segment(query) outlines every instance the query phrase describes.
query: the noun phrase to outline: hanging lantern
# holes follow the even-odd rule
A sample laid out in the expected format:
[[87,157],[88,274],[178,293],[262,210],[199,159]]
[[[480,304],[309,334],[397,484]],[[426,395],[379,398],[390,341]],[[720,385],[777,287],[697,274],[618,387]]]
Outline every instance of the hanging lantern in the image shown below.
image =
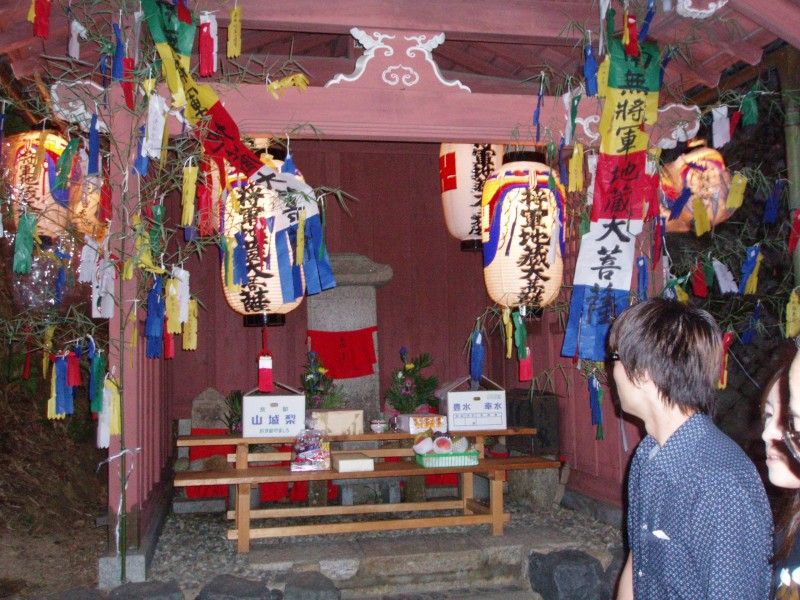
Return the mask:
[[502,162],[503,147],[499,145],[483,144],[465,144],[443,143],[440,147],[439,161],[440,183],[445,220],[450,234],[461,241],[461,249],[465,251],[478,251],[481,246],[481,219],[480,202],[485,181],[498,169]]
[[302,301],[306,288],[303,268],[297,265],[298,237],[299,222],[318,215],[317,202],[298,197],[289,203],[275,191],[235,174],[227,175],[231,188],[225,198],[222,238],[225,248],[221,274],[226,300],[233,310],[247,317],[251,315],[263,316],[265,325],[267,315],[284,315],[297,307]]
[[486,181],[482,198],[482,232],[485,282],[489,296],[498,304],[508,307],[527,306],[535,308],[545,306],[553,301],[560,290],[563,267],[562,247],[560,242],[564,191],[556,173],[544,164],[536,162],[513,162],[505,164]]
[[[734,213],[736,209],[726,207],[727,194],[731,183],[731,178],[726,168],[722,155],[715,149],[703,146],[686,153],[671,163],[663,167],[661,175],[661,215],[667,218],[667,232],[676,233],[692,231],[694,221],[694,201],[697,197],[702,200],[707,212],[709,221],[712,226],[724,222]],[[686,203],[676,219],[670,219],[674,204],[679,201]]]
[[[63,138],[53,133],[47,132],[44,138],[44,153],[38,152],[42,132],[36,131],[8,137],[6,147],[3,151],[9,176],[15,225],[18,225],[19,215],[26,211],[40,215],[37,222],[37,234],[45,236],[55,237],[63,235],[70,222],[68,205],[69,201],[67,193],[53,195],[52,191],[56,186],[56,165],[68,143]],[[37,172],[37,160],[41,160],[41,165]],[[70,175],[70,182],[73,182],[74,170]]]

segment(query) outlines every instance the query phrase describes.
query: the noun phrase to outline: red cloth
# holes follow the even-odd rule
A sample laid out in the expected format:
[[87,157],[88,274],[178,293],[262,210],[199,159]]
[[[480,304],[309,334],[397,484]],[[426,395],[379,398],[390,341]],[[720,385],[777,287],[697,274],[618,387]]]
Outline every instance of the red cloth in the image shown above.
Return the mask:
[[[225,455],[236,452],[236,447],[233,445],[222,445],[218,446],[201,446],[189,448],[189,459],[192,461],[219,455]],[[186,488],[186,493],[188,498],[228,497],[228,485],[205,485],[203,486],[190,486]],[[192,435],[213,435],[228,434],[228,428],[192,428]]]
[[317,353],[323,366],[328,370],[328,376],[334,379],[345,379],[366,376],[374,373],[373,365],[377,362],[372,334],[377,331],[377,326],[357,330],[333,332],[327,331],[308,330],[311,351]]

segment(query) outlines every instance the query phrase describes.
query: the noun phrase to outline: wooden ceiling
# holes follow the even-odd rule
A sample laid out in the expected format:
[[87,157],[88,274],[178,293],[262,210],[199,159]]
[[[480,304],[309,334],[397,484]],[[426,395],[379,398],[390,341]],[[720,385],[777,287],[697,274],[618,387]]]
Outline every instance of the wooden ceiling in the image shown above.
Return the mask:
[[[349,29],[444,33],[447,40],[432,52],[445,78],[459,80],[476,92],[499,94],[536,94],[541,72],[548,73],[550,95],[558,94],[565,79],[582,80],[583,46],[590,35],[596,54],[600,14],[597,0],[342,0],[328,3],[317,0],[236,0],[242,11],[242,57],[230,60],[225,57],[228,15],[234,0],[188,0],[196,15],[205,10],[215,11],[220,28],[220,72],[237,81],[257,82],[267,75],[280,76],[280,68],[295,62],[309,75],[311,86],[322,86],[338,73],[351,73],[361,53]],[[800,2],[796,0],[717,0],[712,16],[700,19],[679,15],[675,7],[688,5],[696,10],[714,9],[710,0],[671,0],[672,10],[664,13],[664,0],[656,0],[657,11],[647,39],[677,49],[665,73],[665,94],[676,100],[705,88],[716,88],[728,75],[745,70],[757,75],[757,68],[769,61],[771,53],[787,46],[800,47]],[[26,19],[31,0],[3,0],[0,10],[0,77],[18,93],[45,90],[44,84],[63,73],[69,30],[66,0],[52,1],[50,38],[46,40],[33,37],[32,26]],[[110,22],[119,18],[121,3],[132,13],[139,4],[130,0],[72,0],[72,12],[84,25],[91,19],[110,32]],[[98,44],[91,40],[81,44],[81,63],[73,64],[84,76],[99,79]],[[631,10],[641,24],[646,7],[646,2],[630,2]],[[622,27],[622,5],[615,0],[617,33]]]

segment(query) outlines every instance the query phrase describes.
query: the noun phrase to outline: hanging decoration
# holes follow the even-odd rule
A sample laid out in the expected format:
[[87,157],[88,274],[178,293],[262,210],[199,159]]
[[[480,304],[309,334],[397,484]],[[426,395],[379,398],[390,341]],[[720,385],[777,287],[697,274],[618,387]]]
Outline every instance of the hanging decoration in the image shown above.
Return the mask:
[[[231,188],[225,199],[221,234],[225,259],[221,267],[221,273],[226,299],[233,310],[243,315],[262,314],[286,314],[298,306],[306,293],[315,294],[335,286],[323,234],[319,206],[315,200],[298,194],[289,203],[277,192],[258,182],[256,178],[250,178],[245,185]],[[302,263],[298,264],[296,258],[301,210],[305,213],[302,236],[304,250]]]
[[227,58],[236,58],[240,56],[241,52],[241,8],[236,4],[230,11],[228,28],[227,29],[227,41],[226,52]]
[[[731,207],[727,201],[732,182],[721,154],[715,149],[702,146],[691,151],[663,167],[661,177],[661,215],[667,217],[667,232],[672,233],[688,232],[696,227],[695,221],[706,222],[712,227],[727,220],[734,214],[736,207]],[[705,207],[706,218],[695,212],[701,205]],[[681,200],[685,203],[682,208],[676,206]],[[696,220],[696,214],[701,216]]]
[[198,46],[199,46],[199,67],[198,71],[201,76],[205,77],[214,75],[217,71],[218,53],[218,29],[216,17],[213,13],[204,11],[200,13],[199,21],[200,25],[200,30]]
[[481,223],[483,250],[484,278],[488,293],[492,300],[504,307],[528,306],[538,308],[550,304],[560,291],[563,267],[563,211],[565,191],[556,174],[545,164],[534,162],[512,162],[504,165],[486,181],[482,196]]
[[628,307],[632,280],[637,235],[642,231],[649,204],[657,201],[655,175],[648,175],[646,169],[649,137],[643,126],[655,124],[658,116],[660,53],[656,44],[637,43],[637,57],[628,53],[622,40],[613,37],[615,10],[607,9],[607,38],[608,52],[598,72],[598,96],[605,98],[599,129],[602,136],[594,185],[590,230],[582,238],[576,268],[568,322],[561,354],[574,359],[605,360],[605,342],[612,319]]
[[69,225],[68,198],[67,189],[78,177],[78,173],[74,168],[70,171],[64,170],[62,179],[65,192],[61,194],[53,193],[58,188],[57,167],[60,158],[67,147],[67,142],[60,136],[48,131],[26,133],[7,137],[4,151],[5,165],[10,175],[11,197],[14,210],[14,221],[18,225],[20,213],[27,212],[39,216],[36,233],[40,235],[56,237],[64,234]]
[[461,249],[465,251],[475,251],[481,248],[481,198],[485,182],[502,164],[503,147],[499,145],[483,144],[459,144],[445,143],[440,145],[439,162],[439,174],[443,208],[446,224],[450,235],[461,241]]

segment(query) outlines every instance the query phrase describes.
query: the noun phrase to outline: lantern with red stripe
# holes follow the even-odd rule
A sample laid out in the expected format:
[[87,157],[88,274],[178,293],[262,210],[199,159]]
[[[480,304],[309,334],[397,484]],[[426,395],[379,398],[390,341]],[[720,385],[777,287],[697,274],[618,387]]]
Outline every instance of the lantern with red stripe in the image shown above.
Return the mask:
[[484,275],[487,290],[491,299],[502,306],[513,307],[523,305],[536,308],[550,304],[559,292],[562,280],[563,262],[560,240],[561,230],[561,212],[565,195],[556,173],[544,164],[535,162],[512,162],[503,165],[485,184],[482,199],[482,228]]
[[481,144],[463,144],[445,143],[440,146],[439,165],[442,202],[445,219],[449,233],[461,241],[461,249],[467,251],[478,251],[481,246],[481,234],[480,223],[481,219],[480,204],[484,183],[499,167],[502,162],[503,149],[501,145]]
[[[706,209],[711,226],[724,222],[733,215],[736,209],[726,207],[727,195],[732,180],[726,168],[722,155],[715,149],[703,146],[690,151],[664,167],[661,174],[661,215],[667,218],[667,232],[675,233],[692,231],[694,221],[694,200],[699,197]],[[678,217],[670,220],[676,201],[685,203]]]

